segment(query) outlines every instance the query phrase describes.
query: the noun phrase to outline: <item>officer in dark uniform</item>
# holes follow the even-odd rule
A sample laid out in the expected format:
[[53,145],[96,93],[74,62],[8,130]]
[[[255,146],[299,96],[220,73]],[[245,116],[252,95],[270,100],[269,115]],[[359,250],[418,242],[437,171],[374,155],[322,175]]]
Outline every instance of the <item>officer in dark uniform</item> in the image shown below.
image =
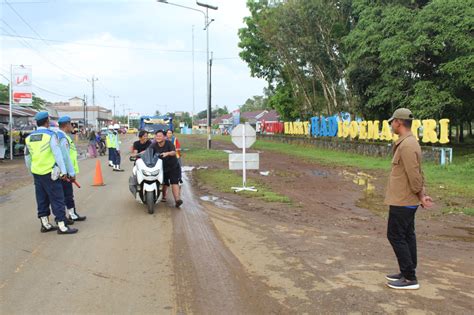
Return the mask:
[[[65,208],[64,195],[61,180],[65,180],[67,173],[59,145],[58,137],[53,131],[49,130],[49,116],[47,112],[40,112],[36,114],[35,119],[38,127],[36,131],[32,132],[26,139],[25,161],[28,168],[33,175],[36,195],[38,217],[41,222],[41,232],[47,232],[57,230],[57,234],[72,234],[77,232],[77,229],[69,227],[65,212]],[[52,225],[49,221],[50,209],[50,205],[57,223],[57,227]]]
[[60,147],[68,175],[68,180],[62,181],[63,188],[66,207],[69,218],[75,221],[82,221],[86,220],[86,216],[82,216],[77,213],[74,198],[73,186],[72,183],[79,172],[78,157],[76,146],[69,135],[72,131],[71,118],[68,116],[63,116],[58,119],[59,129],[57,132]]

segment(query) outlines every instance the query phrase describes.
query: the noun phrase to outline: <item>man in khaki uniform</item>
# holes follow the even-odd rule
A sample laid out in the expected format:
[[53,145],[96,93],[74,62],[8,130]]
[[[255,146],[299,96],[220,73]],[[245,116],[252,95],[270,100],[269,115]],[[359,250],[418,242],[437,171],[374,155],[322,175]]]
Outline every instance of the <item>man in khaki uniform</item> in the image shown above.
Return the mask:
[[400,289],[419,289],[419,285],[416,277],[417,255],[415,228],[415,213],[420,204],[424,208],[432,207],[432,199],[425,194],[424,181],[421,166],[422,155],[420,146],[416,138],[411,132],[413,117],[411,111],[405,108],[400,108],[395,111],[389,121],[393,131],[400,138],[394,143],[393,151],[392,167],[388,183],[385,202],[389,207],[389,215],[387,233],[387,237],[396,255],[401,273],[386,276],[389,288]]

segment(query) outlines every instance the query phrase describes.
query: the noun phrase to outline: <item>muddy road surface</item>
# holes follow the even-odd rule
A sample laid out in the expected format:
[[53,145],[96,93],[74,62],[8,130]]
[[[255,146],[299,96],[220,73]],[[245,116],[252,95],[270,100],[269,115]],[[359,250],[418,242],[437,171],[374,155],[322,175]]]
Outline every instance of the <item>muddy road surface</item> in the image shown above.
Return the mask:
[[[156,213],[149,216],[145,206],[137,203],[128,191],[128,180],[131,164],[123,156],[123,173],[112,172],[106,165],[106,157],[100,159],[106,187],[90,187],[95,170],[95,159],[80,161],[81,173],[78,178],[83,188],[75,190],[78,211],[88,216],[87,221],[74,223],[80,233],[73,235],[41,234],[39,230],[33,186],[28,184],[5,195],[0,201],[0,313],[5,314],[258,314],[433,314],[469,314],[473,308],[473,274],[472,221],[449,219],[444,232],[441,219],[422,216],[418,223],[420,262],[419,272],[421,289],[413,292],[397,292],[385,287],[384,274],[396,271],[396,261],[384,236],[385,222],[383,216],[358,205],[364,188],[342,173],[329,184],[318,174],[343,171],[296,163],[283,172],[284,157],[268,154],[261,163],[269,170],[277,192],[297,191],[291,195],[292,204],[271,204],[233,194],[219,193],[196,182],[195,171],[185,173],[182,189],[184,204],[181,209],[174,208],[172,200],[159,204]],[[312,192],[295,190],[299,178],[286,176],[285,184],[275,174],[298,173],[307,184],[316,185]],[[458,234],[453,234],[454,225],[460,227]]]

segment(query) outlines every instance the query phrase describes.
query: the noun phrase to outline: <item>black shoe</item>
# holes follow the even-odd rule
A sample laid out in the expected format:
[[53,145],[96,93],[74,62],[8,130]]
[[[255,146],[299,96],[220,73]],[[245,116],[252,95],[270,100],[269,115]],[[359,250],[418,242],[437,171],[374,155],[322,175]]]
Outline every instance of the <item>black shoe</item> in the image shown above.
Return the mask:
[[45,233],[57,230],[58,229],[57,226],[50,225],[52,226],[50,228],[44,227],[46,226],[41,225],[41,233]]
[[75,207],[74,210],[74,214],[70,214],[71,219],[74,221],[85,221],[87,217],[85,216],[81,216],[77,213]]
[[78,232],[78,229],[69,227],[66,228],[68,229],[64,231],[60,231],[62,230],[58,228],[57,230],[57,234],[74,234]]
[[71,219],[66,217],[64,221],[66,225],[72,225],[74,224],[74,220]]
[[399,280],[404,276],[400,273],[398,274],[386,275],[385,278],[390,281],[395,281]]
[[179,208],[183,203],[183,201],[181,200],[177,200],[176,203],[176,208]]
[[161,202],[166,202],[166,200],[167,202],[166,197],[163,197],[161,200]]
[[88,216],[81,216],[76,213],[76,218],[73,218],[73,221],[85,221],[87,217]]
[[394,289],[405,290],[415,290],[420,288],[420,287],[417,280],[408,280],[403,277],[402,278],[396,281],[392,281],[387,283],[387,286]]
[[119,168],[119,169],[114,168],[113,171],[120,172],[124,172],[124,170]]

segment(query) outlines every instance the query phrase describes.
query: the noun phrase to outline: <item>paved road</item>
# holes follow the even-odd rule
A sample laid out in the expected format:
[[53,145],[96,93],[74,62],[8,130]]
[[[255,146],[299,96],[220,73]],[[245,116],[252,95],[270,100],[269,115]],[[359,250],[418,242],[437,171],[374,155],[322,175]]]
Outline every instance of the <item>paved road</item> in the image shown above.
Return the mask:
[[123,166],[126,171],[122,173],[114,172],[107,165],[106,156],[100,159],[106,187],[91,187],[96,159],[80,161],[81,172],[78,179],[83,188],[74,190],[78,211],[88,217],[87,221],[74,223],[80,233],[73,235],[58,235],[54,232],[42,234],[39,230],[40,224],[36,217],[36,207],[33,185],[28,185],[15,191],[2,200],[0,207],[1,266],[0,273],[0,314],[72,313],[79,314],[122,314],[126,313],[155,314],[188,314],[192,313],[209,314],[253,314],[265,312],[272,302],[255,293],[259,289],[249,280],[235,256],[224,246],[207,215],[202,209],[187,178],[183,187],[184,206],[178,210],[171,204],[159,204],[159,210],[153,215],[149,215],[144,206],[134,201],[127,187],[131,163],[124,161]]

